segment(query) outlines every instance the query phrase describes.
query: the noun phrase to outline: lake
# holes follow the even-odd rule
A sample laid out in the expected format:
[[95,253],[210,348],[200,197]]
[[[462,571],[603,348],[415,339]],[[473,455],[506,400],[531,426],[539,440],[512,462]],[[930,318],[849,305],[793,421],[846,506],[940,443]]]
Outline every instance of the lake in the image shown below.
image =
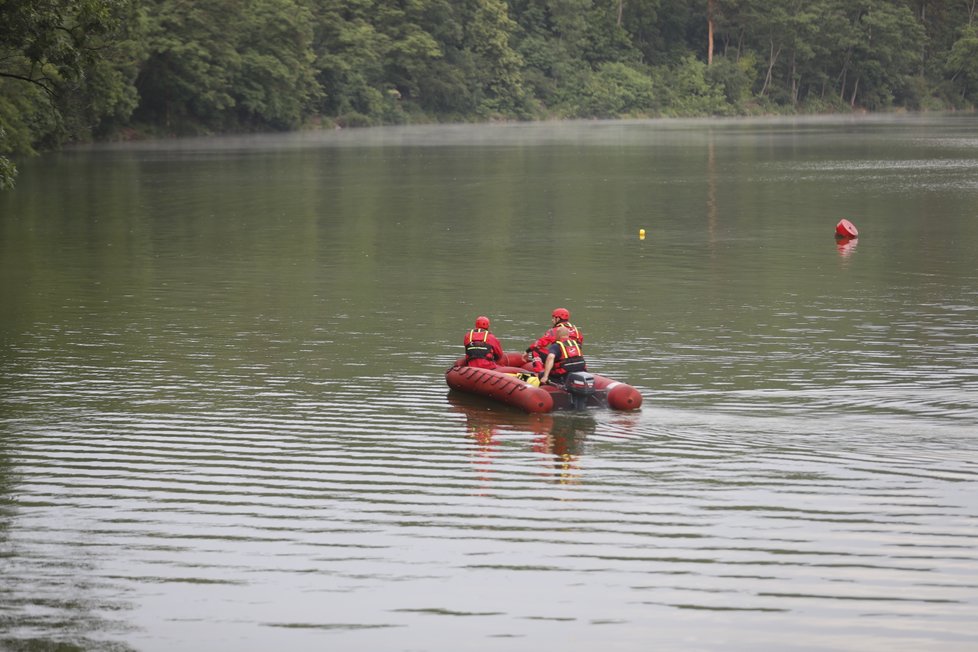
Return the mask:
[[[784,119],[592,122],[382,128],[130,143],[77,148],[21,162],[17,188],[0,199],[0,650],[291,650],[434,651],[747,650],[971,651],[978,644],[978,115],[924,115]],[[637,386],[645,398],[641,410],[533,415],[448,391],[444,378],[476,316],[488,315],[505,349],[520,350],[546,330],[554,307],[565,307],[583,332],[590,369]],[[844,217],[857,225],[859,239],[837,242],[834,225]]]

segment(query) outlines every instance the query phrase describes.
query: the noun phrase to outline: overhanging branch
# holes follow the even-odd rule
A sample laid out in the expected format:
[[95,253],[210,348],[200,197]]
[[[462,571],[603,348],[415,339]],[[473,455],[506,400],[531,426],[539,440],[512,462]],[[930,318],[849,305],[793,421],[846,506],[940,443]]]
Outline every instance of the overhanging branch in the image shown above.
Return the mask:
[[14,79],[27,82],[36,85],[46,92],[49,96],[54,96],[55,90],[46,83],[47,79],[45,78],[38,79],[14,73],[9,73],[0,71],[0,77]]

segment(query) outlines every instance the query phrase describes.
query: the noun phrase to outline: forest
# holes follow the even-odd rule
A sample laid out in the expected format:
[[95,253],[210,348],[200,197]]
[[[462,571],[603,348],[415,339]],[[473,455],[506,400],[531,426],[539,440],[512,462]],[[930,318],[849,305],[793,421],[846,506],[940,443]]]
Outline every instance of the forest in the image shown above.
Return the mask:
[[591,118],[754,115],[901,110],[972,110],[978,102],[978,26],[975,22],[977,0],[0,0],[0,189],[14,185],[17,158],[79,142],[179,135],[442,122]]

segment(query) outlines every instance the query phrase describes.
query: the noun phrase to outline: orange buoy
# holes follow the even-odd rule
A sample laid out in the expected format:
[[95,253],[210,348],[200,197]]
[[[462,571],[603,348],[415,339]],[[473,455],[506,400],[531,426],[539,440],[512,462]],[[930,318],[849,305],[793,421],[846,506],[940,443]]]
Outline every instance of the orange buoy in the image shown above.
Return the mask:
[[846,238],[854,238],[858,237],[858,230],[848,219],[843,219],[837,223],[835,232],[837,237]]

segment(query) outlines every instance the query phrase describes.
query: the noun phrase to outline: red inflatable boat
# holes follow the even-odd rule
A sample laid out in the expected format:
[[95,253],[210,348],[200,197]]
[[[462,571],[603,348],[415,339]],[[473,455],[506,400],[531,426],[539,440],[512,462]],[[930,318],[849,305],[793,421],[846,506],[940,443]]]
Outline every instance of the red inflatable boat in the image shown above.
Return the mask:
[[464,359],[458,360],[455,365],[446,371],[446,383],[453,389],[490,398],[521,409],[527,412],[549,412],[560,409],[581,409],[593,406],[624,410],[634,410],[642,405],[642,396],[634,387],[594,373],[579,373],[578,382],[568,382],[569,388],[550,384],[539,386],[526,382],[530,372],[521,366],[523,362],[519,353],[508,353],[505,358],[506,365],[492,370],[464,366]]

